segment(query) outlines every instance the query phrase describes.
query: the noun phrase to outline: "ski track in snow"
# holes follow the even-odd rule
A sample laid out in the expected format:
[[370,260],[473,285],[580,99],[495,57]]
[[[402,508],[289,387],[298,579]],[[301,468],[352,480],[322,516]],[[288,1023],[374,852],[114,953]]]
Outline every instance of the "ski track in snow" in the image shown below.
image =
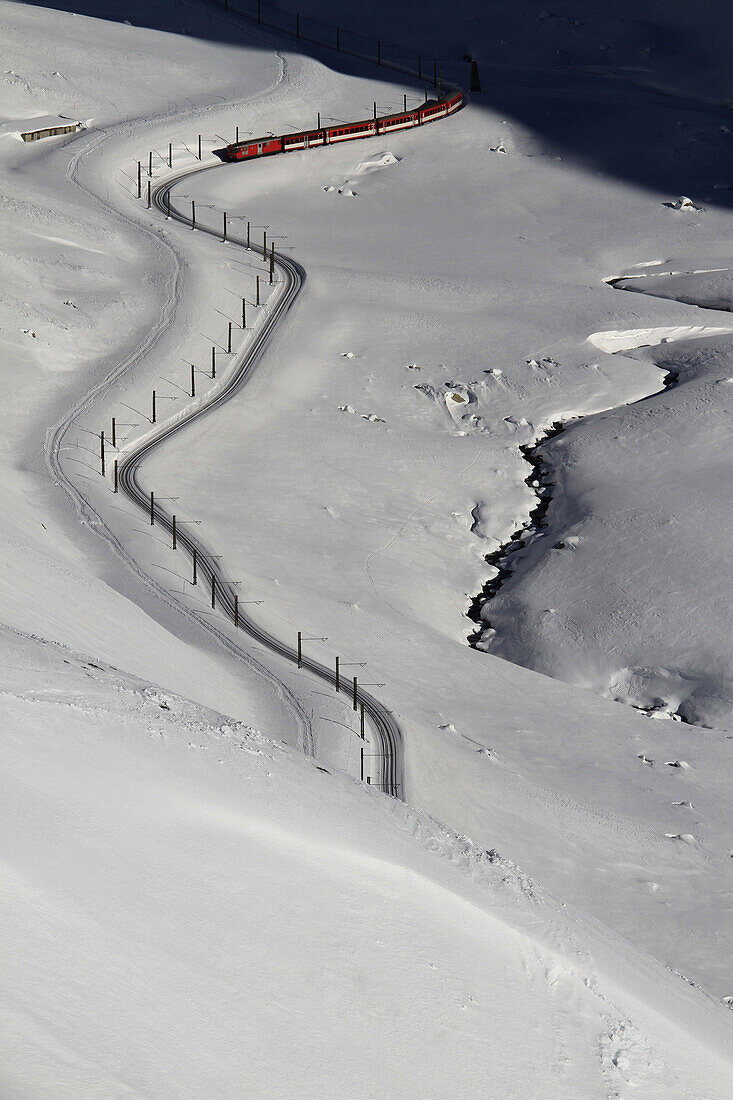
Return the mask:
[[[126,215],[82,181],[79,174],[85,159],[103,148],[112,138],[135,133],[144,125],[150,130],[167,122],[196,119],[212,110],[214,106],[181,112],[165,112],[153,117],[116,124],[88,138],[71,158],[66,173],[67,179],[83,191],[88,199],[116,221],[120,221],[151,238],[162,247],[167,261],[164,273],[166,300],[159,317],[143,342],[126,357],[109,375],[86,392],[46,434],[45,461],[52,478],[66,493],[82,523],[90,527],[105,541],[143,585],[165,605],[206,631],[216,642],[253,670],[271,686],[295,724],[303,751],[313,756],[315,750],[312,723],[306,711],[283,681],[209,621],[184,605],[143,569],[112,531],[99,512],[66,472],[61,457],[61,451],[68,434],[100,395],[152,352],[162,337],[175,321],[182,269],[180,259],[174,247],[154,230]],[[290,81],[286,59],[276,50],[280,68],[276,80],[255,99],[248,98],[241,101],[242,107],[264,102],[278,89]]]

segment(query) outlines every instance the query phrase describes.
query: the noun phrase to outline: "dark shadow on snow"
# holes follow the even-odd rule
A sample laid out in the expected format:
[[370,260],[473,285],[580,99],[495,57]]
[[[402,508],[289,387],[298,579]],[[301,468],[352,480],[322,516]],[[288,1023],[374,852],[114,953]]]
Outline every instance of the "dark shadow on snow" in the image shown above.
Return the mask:
[[[390,82],[401,79],[395,73],[295,37],[295,10],[301,10],[300,32],[335,42],[335,23],[341,23],[342,43],[376,54],[376,39],[381,36],[384,57],[417,62],[417,50],[422,50],[423,70],[431,79],[434,55],[447,78],[468,86],[467,52],[479,61],[482,92],[472,97],[472,109],[486,107],[532,132],[543,151],[581,162],[589,169],[659,192],[661,202],[686,194],[709,205],[733,206],[733,159],[731,149],[733,98],[728,80],[730,43],[733,39],[733,4],[710,0],[703,5],[689,0],[623,0],[599,6],[598,0],[562,0],[545,6],[525,0],[450,0],[371,0],[370,5],[347,5],[331,0],[281,0],[279,6],[262,1],[262,18],[292,29],[292,34],[258,30],[257,23],[228,12],[212,0],[143,4],[138,0],[49,0],[45,7],[206,40],[269,49],[273,44],[316,57],[332,68]],[[258,0],[232,0],[256,15]],[[506,135],[490,130],[486,144]],[[38,45],[52,57],[53,41]],[[388,43],[403,43],[404,49],[391,47]],[[353,29],[363,38],[348,38]]]

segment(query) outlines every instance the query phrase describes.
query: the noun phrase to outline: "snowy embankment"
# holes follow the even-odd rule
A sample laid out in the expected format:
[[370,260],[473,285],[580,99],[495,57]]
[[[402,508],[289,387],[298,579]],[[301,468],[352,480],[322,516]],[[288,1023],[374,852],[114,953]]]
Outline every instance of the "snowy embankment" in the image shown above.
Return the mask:
[[458,1088],[462,1097],[600,1097],[638,1092],[649,1098],[723,1098],[727,1068],[714,1052],[726,1035],[714,1003],[551,897],[508,862],[346,777],[334,775],[244,725],[66,649],[4,631],[0,644],[4,718],[2,833],[4,837],[2,1091],[8,1097],[208,1096],[449,1096]]
[[[478,636],[486,650],[558,678],[587,685],[655,716],[721,729],[733,728],[733,650],[729,626],[733,613],[733,588],[724,548],[730,512],[733,395],[731,329],[690,325],[592,335],[593,344],[613,353],[669,343],[671,347],[642,353],[667,372],[663,390],[640,401],[569,425],[563,435],[532,449],[532,462],[542,470],[542,529],[523,532],[501,555],[502,585],[483,605]],[[614,286],[710,308],[730,308],[732,283],[729,266],[713,272],[676,272],[674,264],[663,264],[672,271],[656,271],[608,280]],[[648,454],[648,464],[639,469],[639,456]]]

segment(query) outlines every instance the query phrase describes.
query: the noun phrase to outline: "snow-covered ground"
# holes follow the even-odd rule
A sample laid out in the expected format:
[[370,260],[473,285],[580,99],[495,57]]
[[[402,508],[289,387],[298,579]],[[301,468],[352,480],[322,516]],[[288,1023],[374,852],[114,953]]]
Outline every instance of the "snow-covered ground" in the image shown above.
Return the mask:
[[716,1051],[725,1034],[716,1004],[551,897],[498,853],[487,853],[415,812],[272,742],[249,728],[62,647],[2,632],[5,782],[2,815],[4,883],[3,1097],[358,1096],[483,1097],[566,1096],[724,1097],[727,1067]]
[[[227,631],[187,582],[189,563],[98,475],[99,432],[114,418],[124,443],[148,432],[152,388],[161,418],[188,407],[191,363],[204,400],[212,344],[223,379],[227,322],[238,320],[268,271],[255,255],[166,221],[136,198],[137,160],[164,178],[169,141],[177,171],[234,136],[355,118],[420,100],[420,87],[329,55],[321,57],[196,5],[126,12],[133,25],[6,3],[0,168],[4,192],[2,325],[4,565],[0,585],[12,754],[8,814],[22,834],[10,866],[29,881],[10,896],[16,1016],[7,1057],[9,1094],[235,1095],[244,1073],[249,1095],[339,1095],[372,1095],[375,1055],[395,1094],[450,1096],[461,1063],[460,1095],[722,1095],[721,1057],[728,1012],[661,967],[723,996],[732,992],[726,972],[731,698],[730,573],[725,561],[730,420],[730,220],[722,156],[729,140],[716,48],[694,30],[701,57],[678,55],[678,32],[691,26],[683,5],[645,5],[612,22],[579,3],[545,15],[522,4],[509,17],[501,65],[491,68],[496,27],[486,15],[428,5],[421,26],[426,53],[440,45],[458,70],[464,48],[479,56],[484,90],[455,118],[412,133],[203,172],[173,190],[180,209],[196,201],[198,222],[242,232],[246,218],[306,267],[306,286],[251,382],[221,410],[188,427],[145,464],[144,479],[181,522],[194,522],[266,626],[293,644],[300,628],[318,659],[342,658],[398,716],[405,735],[407,811],[336,773],[359,774],[350,710],[315,681],[255,649],[240,663],[191,614]],[[545,534],[511,557],[516,573],[483,610],[491,630],[471,649],[469,608],[493,571],[484,559],[524,528],[538,500],[524,453],[555,421],[578,421],[541,449],[555,478]],[[28,146],[16,137],[23,120],[54,113],[87,121],[84,133]],[[477,862],[492,889],[503,876],[502,923],[474,894]],[[49,479],[43,454],[63,434],[59,458],[77,508]],[[308,728],[326,773],[273,743],[302,744]],[[407,40],[412,12],[390,4],[393,36]],[[455,864],[448,883],[424,847],[444,849]],[[420,811],[471,838],[479,852],[420,817]],[[158,887],[127,901],[154,868]],[[599,951],[598,978],[576,963]],[[493,864],[479,850],[496,849],[513,863]],[[655,721],[615,700],[652,708]],[[59,879],[78,884],[58,900]]]

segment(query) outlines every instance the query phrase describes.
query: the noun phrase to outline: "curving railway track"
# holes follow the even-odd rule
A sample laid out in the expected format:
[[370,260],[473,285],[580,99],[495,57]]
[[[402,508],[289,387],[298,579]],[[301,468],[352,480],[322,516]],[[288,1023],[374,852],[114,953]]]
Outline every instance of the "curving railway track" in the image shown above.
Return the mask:
[[[282,279],[268,301],[263,320],[238,356],[226,381],[212,392],[209,399],[172,423],[162,424],[159,431],[125,452],[118,466],[119,489],[148,515],[150,507],[150,492],[142,486],[141,465],[146,456],[190,422],[210,414],[240,390],[252,375],[276,329],[295,300],[306,278],[304,269],[292,259],[278,255],[274,262]],[[403,798],[404,765],[402,732],[395,716],[371,694],[357,687],[357,700],[364,708],[373,748],[370,758],[371,781],[392,797]],[[235,623],[235,591],[223,575],[215,557],[204,544],[187,531],[177,527],[176,540],[192,557],[195,550],[198,574],[207,585],[215,584],[219,609],[231,622]],[[246,610],[237,607],[237,627],[278,657],[306,669],[336,689],[336,672],[305,654],[299,662],[297,650],[256,622]],[[188,170],[163,180],[151,192],[151,202],[163,215],[190,227],[192,221],[171,202],[171,190],[183,179],[221,165],[208,165]],[[172,517],[159,505],[155,505],[155,521],[172,534]],[[196,230],[219,238],[218,231],[197,223]],[[341,680],[339,690],[351,698],[353,691],[352,685]],[[229,233],[228,243],[247,248],[246,242]],[[250,250],[263,254],[262,247],[250,243]]]

